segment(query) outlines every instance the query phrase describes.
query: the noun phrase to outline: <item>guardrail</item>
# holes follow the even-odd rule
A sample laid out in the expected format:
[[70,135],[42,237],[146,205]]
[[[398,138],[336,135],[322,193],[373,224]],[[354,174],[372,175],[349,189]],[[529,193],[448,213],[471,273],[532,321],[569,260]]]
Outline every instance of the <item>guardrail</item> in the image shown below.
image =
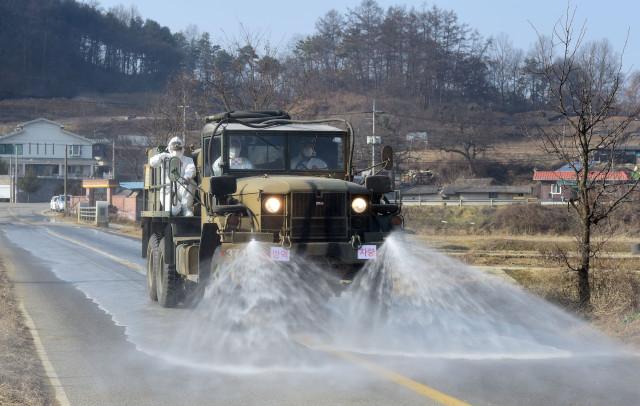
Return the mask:
[[406,206],[455,206],[459,207],[466,206],[493,206],[516,205],[530,204],[553,205],[566,205],[568,202],[553,202],[541,201],[537,198],[515,199],[465,199],[433,200],[409,199],[402,197],[402,204]]

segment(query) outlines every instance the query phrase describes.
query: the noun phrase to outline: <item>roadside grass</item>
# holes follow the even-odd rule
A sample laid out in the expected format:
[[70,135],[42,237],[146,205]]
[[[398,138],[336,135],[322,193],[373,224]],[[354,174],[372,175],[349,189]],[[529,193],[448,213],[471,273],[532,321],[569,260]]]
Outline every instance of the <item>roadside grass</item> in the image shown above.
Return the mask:
[[51,391],[43,368],[38,356],[30,333],[25,325],[20,311],[1,259],[0,260],[0,405],[49,405],[54,404],[53,395]]
[[[436,236],[453,236],[476,235],[490,236],[497,235],[520,236],[534,236],[538,235],[563,236],[569,237],[575,235],[578,228],[578,224],[572,209],[562,206],[544,206],[536,204],[528,204],[491,207],[479,206],[456,207],[452,206],[404,206],[402,210],[405,218],[405,226],[411,232]],[[606,223],[607,231],[621,237],[640,238],[640,214],[632,204],[627,204],[614,211]]]
[[[566,251],[575,250],[576,240],[572,237],[545,235],[524,236],[514,235],[485,235],[480,234],[476,235],[453,236],[439,235],[422,235],[417,237],[440,249],[459,251],[521,251],[536,252],[541,254],[550,255],[559,249]],[[632,250],[632,244],[640,243],[640,239],[623,237],[608,240],[604,248],[607,254],[630,254]]]

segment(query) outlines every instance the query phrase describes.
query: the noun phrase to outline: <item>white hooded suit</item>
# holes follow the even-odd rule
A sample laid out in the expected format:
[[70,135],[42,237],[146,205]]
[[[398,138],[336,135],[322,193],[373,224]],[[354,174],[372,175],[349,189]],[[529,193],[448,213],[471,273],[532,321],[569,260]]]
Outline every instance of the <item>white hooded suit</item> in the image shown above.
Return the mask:
[[154,168],[161,166],[164,161],[173,157],[179,157],[181,162],[180,174],[182,178],[177,184],[177,201],[175,205],[172,205],[171,198],[171,183],[169,177],[168,171],[163,170],[163,176],[165,184],[164,190],[163,209],[167,211],[170,206],[172,215],[176,215],[193,216],[193,196],[195,192],[195,187],[192,180],[196,173],[196,168],[192,158],[183,155],[182,140],[177,137],[173,137],[169,142],[168,148],[170,152],[162,152],[150,158],[150,166]]

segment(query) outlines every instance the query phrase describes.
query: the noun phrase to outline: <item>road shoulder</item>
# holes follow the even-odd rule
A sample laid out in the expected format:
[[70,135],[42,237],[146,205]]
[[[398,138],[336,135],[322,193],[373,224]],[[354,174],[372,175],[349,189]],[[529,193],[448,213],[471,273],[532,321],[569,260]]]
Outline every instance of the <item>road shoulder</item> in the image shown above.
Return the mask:
[[0,258],[0,366],[0,405],[53,405],[54,393],[42,362],[36,349],[36,343],[27,324],[20,304],[17,299],[12,285],[9,280],[7,268],[8,264],[6,258]]

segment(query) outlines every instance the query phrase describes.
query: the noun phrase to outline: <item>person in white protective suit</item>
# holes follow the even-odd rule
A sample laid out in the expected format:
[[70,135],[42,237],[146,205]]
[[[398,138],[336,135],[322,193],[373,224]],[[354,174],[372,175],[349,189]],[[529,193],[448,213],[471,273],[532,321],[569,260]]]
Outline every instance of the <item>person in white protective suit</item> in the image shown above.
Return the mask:
[[163,208],[168,211],[170,206],[172,215],[177,215],[181,214],[188,217],[193,216],[193,198],[195,191],[195,186],[192,180],[196,173],[196,167],[192,158],[184,156],[183,145],[182,140],[178,137],[174,137],[169,141],[168,148],[168,152],[162,152],[150,158],[150,166],[154,168],[161,166],[164,161],[173,157],[179,157],[181,162],[180,173],[182,178],[177,183],[175,205],[171,201],[171,191],[169,175],[168,171],[163,175],[165,183],[164,191]]
[[[242,147],[242,143],[237,139],[233,139],[230,141],[229,152],[229,165],[230,169],[254,169],[252,162],[247,158],[241,156]],[[218,176],[222,175],[222,169],[221,165],[222,161],[222,157],[220,157],[212,164],[214,176]]]

